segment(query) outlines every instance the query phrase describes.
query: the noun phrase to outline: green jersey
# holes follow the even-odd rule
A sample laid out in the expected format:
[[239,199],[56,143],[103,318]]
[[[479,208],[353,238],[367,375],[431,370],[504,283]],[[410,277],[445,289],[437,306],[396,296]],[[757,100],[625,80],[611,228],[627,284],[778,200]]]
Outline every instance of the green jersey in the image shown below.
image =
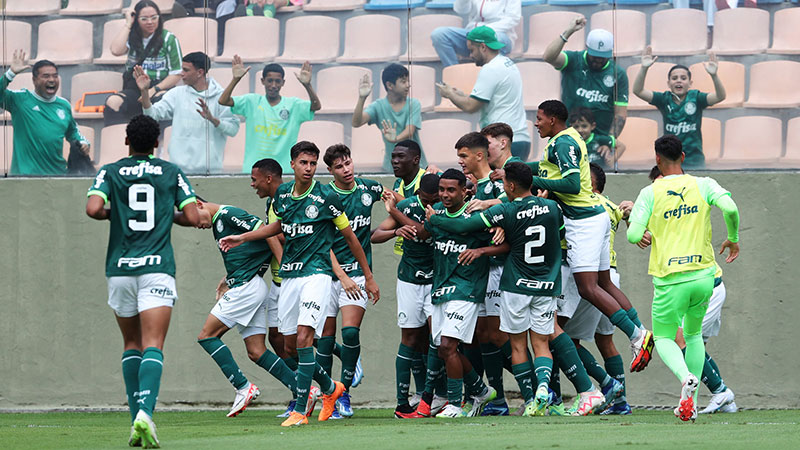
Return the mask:
[[345,229],[349,224],[338,195],[330,188],[313,181],[308,190],[300,196],[293,196],[294,182],[283,183],[276,192],[273,207],[285,237],[284,254],[281,262],[280,277],[285,278],[304,277],[316,274],[333,275],[330,254],[337,229]]
[[618,68],[611,59],[599,72],[591,70],[586,59],[587,51],[563,51],[562,53],[565,57],[564,65],[559,69],[562,74],[561,84],[562,92],[561,97],[569,112],[579,107],[587,107],[593,111],[598,132],[609,135],[613,121],[615,106],[628,106],[628,79],[624,70]]
[[[128,57],[126,63],[126,70],[131,70],[136,65],[141,65],[150,78],[152,83],[158,83],[170,75],[180,75],[182,67],[182,51],[177,38],[174,34],[164,28],[160,37],[163,42],[157,54],[149,54],[145,57],[129,47]],[[154,35],[143,41],[142,49],[146,48],[151,38],[155,38]]]
[[680,139],[685,155],[685,159],[682,165],[684,168],[693,169],[703,168],[705,162],[702,145],[701,127],[703,110],[709,106],[707,100],[708,94],[691,89],[681,103],[676,103],[674,96],[670,91],[660,92],[654,92],[650,103],[661,111],[664,127],[664,134],[674,134]]
[[605,169],[609,168],[604,157],[600,155],[599,151],[600,147],[606,146],[613,150],[616,145],[614,137],[602,134],[592,133],[585,142],[587,150],[588,163],[594,163]]
[[13,152],[10,171],[11,175],[62,175],[66,173],[67,163],[63,156],[63,141],[78,141],[89,144],[87,140],[80,134],[72,114],[71,104],[65,99],[57,96],[46,99],[26,89],[17,91],[7,89],[15,74],[9,70],[0,79],[0,107],[12,114],[13,136]]
[[[431,284],[433,279],[433,240],[431,236],[425,240],[402,240],[402,257],[398,265],[397,274],[398,280],[414,284],[423,285]],[[419,223],[425,222],[426,214],[425,208],[417,195],[399,201],[396,206],[404,215]]]
[[[491,181],[489,177],[487,177],[477,181],[475,198],[478,200],[507,199],[503,186],[502,180]],[[507,255],[496,256],[490,257],[490,264],[493,266],[503,266]]]
[[[384,188],[378,181],[360,178],[354,178],[355,186],[347,191],[338,188],[332,180],[330,187],[338,194],[345,213],[350,220],[350,224],[366,255],[370,268],[372,263],[371,244],[371,219],[372,207],[375,202],[380,200]],[[363,269],[358,263],[343,236],[339,234],[334,238],[333,251],[339,264],[345,273],[350,277],[360,276],[364,274]]]
[[[226,252],[221,252],[226,271],[226,283],[230,289],[244,284],[265,272],[272,257],[272,253],[266,241],[260,240],[245,243]],[[222,205],[212,219],[214,237],[217,242],[224,237],[255,230],[262,226],[264,222],[257,217],[237,207]]]
[[[482,256],[468,265],[463,265],[458,262],[459,256],[464,250],[485,247],[491,244],[491,235],[485,231],[475,233],[447,232],[435,225],[431,221],[427,221],[423,224],[433,237],[434,247],[433,257],[434,269],[432,292],[432,304],[439,304],[452,300],[459,300],[480,303],[484,303],[487,286],[489,271],[489,264],[488,257]],[[456,222],[464,222],[473,215],[466,212],[467,203],[457,212],[453,214],[449,213],[441,202],[433,206],[437,215],[444,215]]]
[[[425,169],[419,168],[415,177],[408,185],[401,178],[397,178],[393,186],[392,190],[401,194],[405,198],[409,198],[415,194],[419,187],[422,178],[426,173]],[[403,255],[403,238],[399,237],[395,241],[393,252],[398,255]]]
[[163,273],[175,276],[175,264],[171,242],[171,232],[174,208],[181,209],[195,200],[195,193],[179,166],[157,158],[137,155],[124,158],[116,162],[105,165],[99,170],[86,196],[96,195],[111,203],[110,218],[110,229],[106,262],[106,276],[136,276],[149,273]]

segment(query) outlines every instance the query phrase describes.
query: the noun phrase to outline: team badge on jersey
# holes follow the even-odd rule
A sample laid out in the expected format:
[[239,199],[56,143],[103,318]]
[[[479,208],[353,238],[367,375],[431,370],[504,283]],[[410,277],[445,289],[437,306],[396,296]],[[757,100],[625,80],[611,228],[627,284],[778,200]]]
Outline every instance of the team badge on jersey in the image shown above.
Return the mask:
[[216,228],[218,232],[222,233],[224,229],[224,225],[222,221],[222,220],[217,220],[216,224]]
[[315,219],[319,214],[319,210],[317,206],[312,204],[313,205],[309,205],[305,210],[305,216],[311,219]]
[[486,194],[490,194],[492,191],[492,183],[490,182],[491,183],[487,183],[484,189],[484,193]]
[[62,120],[66,119],[66,114],[63,109],[59,109],[58,111],[57,109],[57,116]]
[[290,114],[288,110],[287,109],[283,109],[279,112],[279,116],[282,120],[286,120],[288,119]]
[[370,194],[368,193],[363,193],[361,196],[361,200],[363,205],[368,207],[372,205],[372,198]]
[[603,82],[606,87],[613,87],[615,83],[614,79],[611,75],[607,75],[603,77]]
[[689,115],[693,115],[696,112],[697,108],[695,103],[693,102],[688,102],[684,107],[685,112]]

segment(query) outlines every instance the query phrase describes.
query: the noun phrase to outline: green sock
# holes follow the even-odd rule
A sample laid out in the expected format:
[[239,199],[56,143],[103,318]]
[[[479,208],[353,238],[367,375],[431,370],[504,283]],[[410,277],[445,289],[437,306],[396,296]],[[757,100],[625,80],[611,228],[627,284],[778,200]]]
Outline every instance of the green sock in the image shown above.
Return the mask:
[[627,311],[626,312],[628,317],[637,327],[641,328],[642,324],[638,317],[638,313],[634,307],[630,307],[632,308]]
[[550,341],[549,346],[553,361],[553,369],[550,380],[549,387],[554,392],[556,397],[559,399],[561,398],[560,372],[559,367],[561,367],[560,361],[557,354],[554,350],[553,343]]
[[566,333],[562,333],[551,342],[554,352],[558,354],[558,358],[560,369],[564,372],[568,379],[574,386],[578,393],[586,392],[592,390],[592,383],[579,357],[574,344],[570,338]]
[[333,357],[332,353],[335,343],[335,336],[323,336],[317,340],[316,346],[317,350],[316,355],[316,361],[328,374],[332,373]]
[[714,361],[710,355],[706,352],[702,375],[702,381],[707,387],[712,394],[717,394],[722,392],[727,388],[724,383]]
[[436,387],[440,387],[440,379],[443,375],[444,361],[438,357],[438,347],[432,343],[429,345],[428,358],[428,362],[426,372],[425,392],[432,394],[436,391],[439,392]]
[[[463,378],[463,382],[465,386],[467,394],[470,396],[475,396],[485,394],[487,387],[481,378],[474,369],[464,374]],[[449,394],[449,385],[448,387],[448,396]]]
[[139,409],[152,416],[157,399],[160,387],[160,380],[163,368],[163,354],[160,349],[153,347],[149,347],[144,350],[138,376],[139,382]]
[[505,402],[504,396],[503,375],[503,360],[505,359],[500,349],[491,343],[482,343],[480,345],[484,367],[488,384],[497,390],[497,396],[494,402],[500,404]]
[[408,404],[408,400],[411,377],[410,373],[412,369],[414,350],[400,343],[395,361],[396,377],[396,388],[397,404],[399,405]]
[[627,335],[629,339],[633,340],[636,334],[637,327],[629,317],[625,310],[621,309],[612,314],[609,318],[612,324],[613,324],[620,329]]
[[427,354],[419,352],[414,352],[412,357],[411,372],[415,382],[415,388],[417,393],[423,393],[426,380],[426,368]]
[[550,381],[553,365],[553,359],[546,357],[536,357],[533,364],[534,370],[535,375],[537,380],[537,389],[542,386],[547,387]]
[[123,376],[128,403],[132,423],[139,409],[137,399],[137,394],[139,390],[139,370],[142,357],[141,351],[134,349],[123,351],[121,363]]
[[313,347],[306,347],[302,348],[297,348],[297,352],[299,360],[296,378],[296,385],[297,399],[294,411],[305,414],[310,386],[315,369],[318,365],[315,361]]
[[623,391],[621,397],[617,400],[621,402],[626,402],[625,377],[624,364],[621,355],[618,354],[605,360],[604,363],[606,371],[611,377],[623,384]]
[[529,361],[512,366],[512,371],[520,389],[520,393],[526,403],[533,400],[534,395],[532,383],[532,369]]
[[447,395],[448,401],[451,404],[460,406],[462,401],[463,381],[461,378],[455,379],[447,377]]
[[507,340],[500,348],[502,354],[504,358],[503,363],[504,368],[508,371],[513,373],[512,361],[511,356],[512,351],[511,349],[510,340]]
[[603,368],[598,363],[590,351],[581,346],[577,346],[577,353],[586,370],[588,375],[595,379],[603,387],[608,380],[607,379],[609,376]]
[[209,354],[219,367],[227,379],[233,386],[237,390],[242,388],[247,385],[248,381],[241,371],[238,365],[234,359],[229,349],[218,337],[201,339],[197,341],[203,349]]
[[298,366],[298,361],[296,358],[292,357],[283,358],[284,362],[290,370],[295,371],[297,370]]
[[317,363],[315,363],[314,371],[312,376],[313,380],[317,382],[323,394],[329,395],[335,390],[335,386],[334,382],[328,373]]
[[341,344],[337,343],[335,343],[332,354],[341,360],[342,351],[343,349]]
[[342,351],[341,360],[342,364],[341,373],[341,380],[347,390],[351,385],[354,377],[356,365],[359,357],[361,348],[360,346],[359,331],[358,327],[349,326],[342,328]]
[[285,362],[276,355],[267,349],[259,358],[255,363],[266,370],[289,389],[296,396],[296,385],[297,387],[296,375],[285,363]]
[[461,347],[462,353],[469,361],[473,368],[479,376],[483,376],[484,370],[484,366],[482,357],[481,353],[481,349],[479,345],[462,345]]

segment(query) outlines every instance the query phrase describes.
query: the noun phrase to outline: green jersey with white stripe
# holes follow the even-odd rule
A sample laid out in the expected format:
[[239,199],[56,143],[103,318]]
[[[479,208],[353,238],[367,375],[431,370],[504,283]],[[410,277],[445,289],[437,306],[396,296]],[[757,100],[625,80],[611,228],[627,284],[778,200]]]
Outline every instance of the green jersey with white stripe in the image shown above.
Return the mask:
[[[433,240],[431,236],[424,241],[416,239],[402,241],[402,257],[398,265],[397,274],[398,279],[405,282],[421,285],[431,284],[433,279]],[[418,196],[414,195],[397,203],[396,208],[406,216],[419,223],[425,222],[426,212],[424,207]]]
[[[378,181],[360,178],[354,178],[355,184],[352,189],[346,191],[338,188],[333,181],[329,185],[339,196],[340,200],[351,226],[365,253],[370,267],[372,262],[370,232],[372,207],[375,202],[380,200],[384,188]],[[343,236],[338,232],[333,245],[333,251],[343,271],[350,277],[360,276],[364,274],[363,269],[359,265]]]
[[[244,243],[226,252],[221,252],[226,271],[226,282],[229,288],[233,288],[248,283],[253,277],[264,274],[273,255],[266,240],[257,240]],[[262,220],[244,210],[232,206],[222,205],[212,219],[214,237],[217,242],[224,237],[255,230],[264,225]]]

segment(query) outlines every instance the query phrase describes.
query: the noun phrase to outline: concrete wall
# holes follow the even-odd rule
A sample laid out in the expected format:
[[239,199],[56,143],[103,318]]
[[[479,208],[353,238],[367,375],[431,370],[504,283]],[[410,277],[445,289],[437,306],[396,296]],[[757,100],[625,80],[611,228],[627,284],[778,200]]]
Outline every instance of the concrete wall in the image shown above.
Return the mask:
[[[107,307],[104,268],[108,224],[91,220],[83,214],[88,179],[8,179],[0,181],[0,201],[2,240],[0,306],[0,408],[71,406],[122,406],[125,400],[120,367],[121,339],[111,310]],[[728,294],[720,336],[708,345],[729,385],[735,390],[740,407],[799,407],[800,392],[796,343],[800,337],[794,322],[800,315],[800,305],[794,297],[800,241],[796,237],[799,186],[795,173],[718,173],[713,176],[734,194],[742,215],[740,260],[724,268]],[[165,367],[160,400],[164,404],[179,402],[208,403],[232,401],[232,390],[214,363],[194,341],[212,305],[214,288],[224,271],[209,230],[174,228],[173,240],[178,268],[178,300],[165,349]],[[394,396],[394,358],[400,334],[396,326],[394,292],[397,257],[392,254],[389,244],[375,248],[375,268],[383,299],[368,311],[362,331],[362,354],[367,378],[354,392],[355,403],[392,404]],[[646,274],[647,254],[620,238],[617,242],[623,289],[639,311],[644,324],[650,325],[649,303],[653,292],[650,279]],[[633,405],[674,405],[680,385],[657,358],[644,373],[629,375],[628,396]],[[251,191],[245,178],[193,178],[195,189],[211,200],[236,205],[262,215],[263,203]],[[282,403],[290,398],[274,379],[247,359],[235,331],[224,337],[247,376],[261,387],[263,402]],[[613,200],[633,199],[647,180],[643,174],[609,176],[607,191]],[[725,237],[721,215],[714,211],[715,248]],[[626,339],[618,332],[618,346],[626,362],[631,361]],[[386,215],[380,203],[374,209],[374,225]],[[506,390],[517,390],[513,378],[506,378]],[[387,187],[393,180],[381,178]],[[565,382],[565,393],[572,390]]]

